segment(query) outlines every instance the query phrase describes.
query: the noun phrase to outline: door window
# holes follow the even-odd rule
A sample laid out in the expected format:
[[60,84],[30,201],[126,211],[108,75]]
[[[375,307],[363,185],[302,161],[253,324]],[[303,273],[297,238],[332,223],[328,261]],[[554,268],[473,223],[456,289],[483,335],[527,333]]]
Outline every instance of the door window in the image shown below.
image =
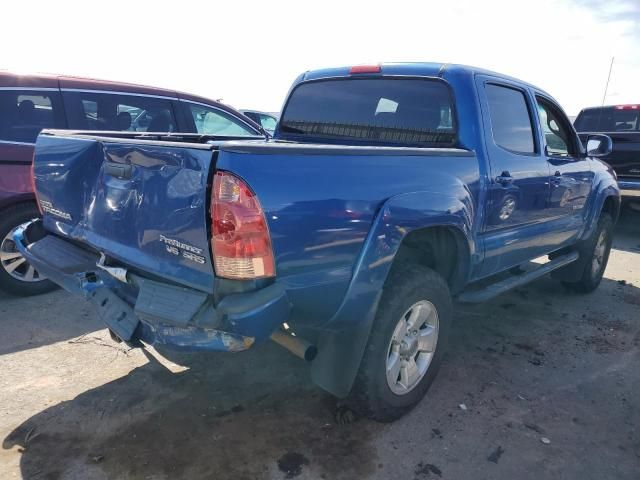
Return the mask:
[[489,109],[491,126],[494,142],[499,146],[514,153],[531,154],[535,153],[535,145],[531,118],[524,93],[518,89],[492,84],[486,84],[486,92]]
[[59,128],[64,126],[59,96],[59,92],[47,91],[40,92],[27,90],[23,91],[17,90],[0,90],[0,140],[13,142],[34,143],[39,132],[44,128]]
[[199,104],[184,102],[185,105],[195,125],[196,132],[205,135],[230,136],[255,136],[260,134],[238,120],[218,109]]
[[536,97],[540,122],[545,139],[547,155],[551,156],[562,157],[573,156],[575,152],[572,139],[573,135],[569,125],[568,119],[566,119],[559,109],[540,97]]
[[142,132],[172,132],[177,131],[176,121],[174,116],[170,99],[166,99],[134,95],[127,95],[93,92],[64,92],[64,99],[69,119],[69,125],[71,129],[90,130],[123,131]]

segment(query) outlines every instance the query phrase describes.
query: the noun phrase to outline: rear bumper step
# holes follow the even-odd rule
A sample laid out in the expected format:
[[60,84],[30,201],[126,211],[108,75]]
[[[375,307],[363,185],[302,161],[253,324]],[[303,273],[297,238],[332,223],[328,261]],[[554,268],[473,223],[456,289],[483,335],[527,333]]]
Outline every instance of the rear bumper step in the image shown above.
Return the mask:
[[35,220],[15,229],[14,240],[21,254],[43,274],[69,292],[84,297],[95,306],[101,319],[120,339],[129,342],[141,340],[148,344],[160,344],[179,350],[239,351],[248,349],[254,342],[268,339],[272,332],[289,319],[290,304],[285,290],[276,283],[254,292],[233,294],[227,296],[214,306],[213,295],[186,287],[142,277],[131,273],[127,275],[128,283],[123,283],[97,265],[101,255],[83,249],[61,238],[48,234],[42,228],[40,220]]
[[580,255],[576,252],[570,252],[570,253],[557,257],[531,271],[519,275],[513,276],[495,283],[493,283],[481,289],[462,292],[456,299],[463,303],[478,303],[483,302],[515,288],[519,287],[545,275],[557,269],[567,265],[577,260]]

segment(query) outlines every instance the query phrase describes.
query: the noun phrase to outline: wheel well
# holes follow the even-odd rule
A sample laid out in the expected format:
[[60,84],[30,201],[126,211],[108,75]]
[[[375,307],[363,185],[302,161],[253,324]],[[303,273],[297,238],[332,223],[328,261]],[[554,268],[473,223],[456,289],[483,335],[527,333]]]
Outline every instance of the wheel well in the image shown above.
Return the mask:
[[31,206],[37,209],[38,207],[37,203],[34,199],[28,198],[22,198],[16,201],[9,203],[5,203],[0,206],[0,214],[12,209],[20,208],[24,206]]
[[453,294],[460,290],[465,282],[469,266],[469,250],[464,236],[458,229],[449,227],[430,227],[413,231],[405,236],[395,256],[391,269],[390,276],[408,264],[419,264],[430,268],[440,274],[447,282]]
[[609,213],[614,221],[615,222],[618,217],[620,209],[620,202],[616,198],[612,196],[608,196],[605,200],[601,211],[604,212]]

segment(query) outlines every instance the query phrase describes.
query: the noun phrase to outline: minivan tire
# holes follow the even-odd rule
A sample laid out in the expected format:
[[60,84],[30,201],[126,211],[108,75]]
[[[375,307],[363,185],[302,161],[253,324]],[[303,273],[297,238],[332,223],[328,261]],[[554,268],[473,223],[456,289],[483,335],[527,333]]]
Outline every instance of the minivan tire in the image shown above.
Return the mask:
[[[40,216],[39,212],[36,206],[32,204],[25,203],[10,207],[0,212],[0,289],[15,295],[22,296],[31,296],[45,293],[51,291],[56,288],[55,284],[49,280],[43,278],[39,280],[37,272],[34,274],[36,279],[33,281],[21,280],[19,273],[14,275],[10,274],[7,268],[10,265],[6,259],[8,251],[15,251],[13,242],[9,235],[15,228],[22,224]],[[20,270],[24,272],[24,266],[19,266]],[[4,254],[5,260],[2,262]]]

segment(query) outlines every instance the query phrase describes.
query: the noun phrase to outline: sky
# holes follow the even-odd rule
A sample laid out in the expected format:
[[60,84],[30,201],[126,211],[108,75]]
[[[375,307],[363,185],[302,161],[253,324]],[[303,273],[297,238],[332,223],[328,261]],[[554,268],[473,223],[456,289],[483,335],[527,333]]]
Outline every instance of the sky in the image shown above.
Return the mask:
[[615,57],[605,104],[640,103],[640,0],[404,0],[240,1],[119,1],[23,0],[3,2],[0,35],[0,68],[20,73],[57,73],[131,82],[179,90],[221,100],[236,108],[279,111],[292,81],[305,70],[334,66],[384,62],[425,61],[468,64],[504,73],[538,85],[556,98],[570,116],[577,114],[582,107],[601,105],[611,61]]

